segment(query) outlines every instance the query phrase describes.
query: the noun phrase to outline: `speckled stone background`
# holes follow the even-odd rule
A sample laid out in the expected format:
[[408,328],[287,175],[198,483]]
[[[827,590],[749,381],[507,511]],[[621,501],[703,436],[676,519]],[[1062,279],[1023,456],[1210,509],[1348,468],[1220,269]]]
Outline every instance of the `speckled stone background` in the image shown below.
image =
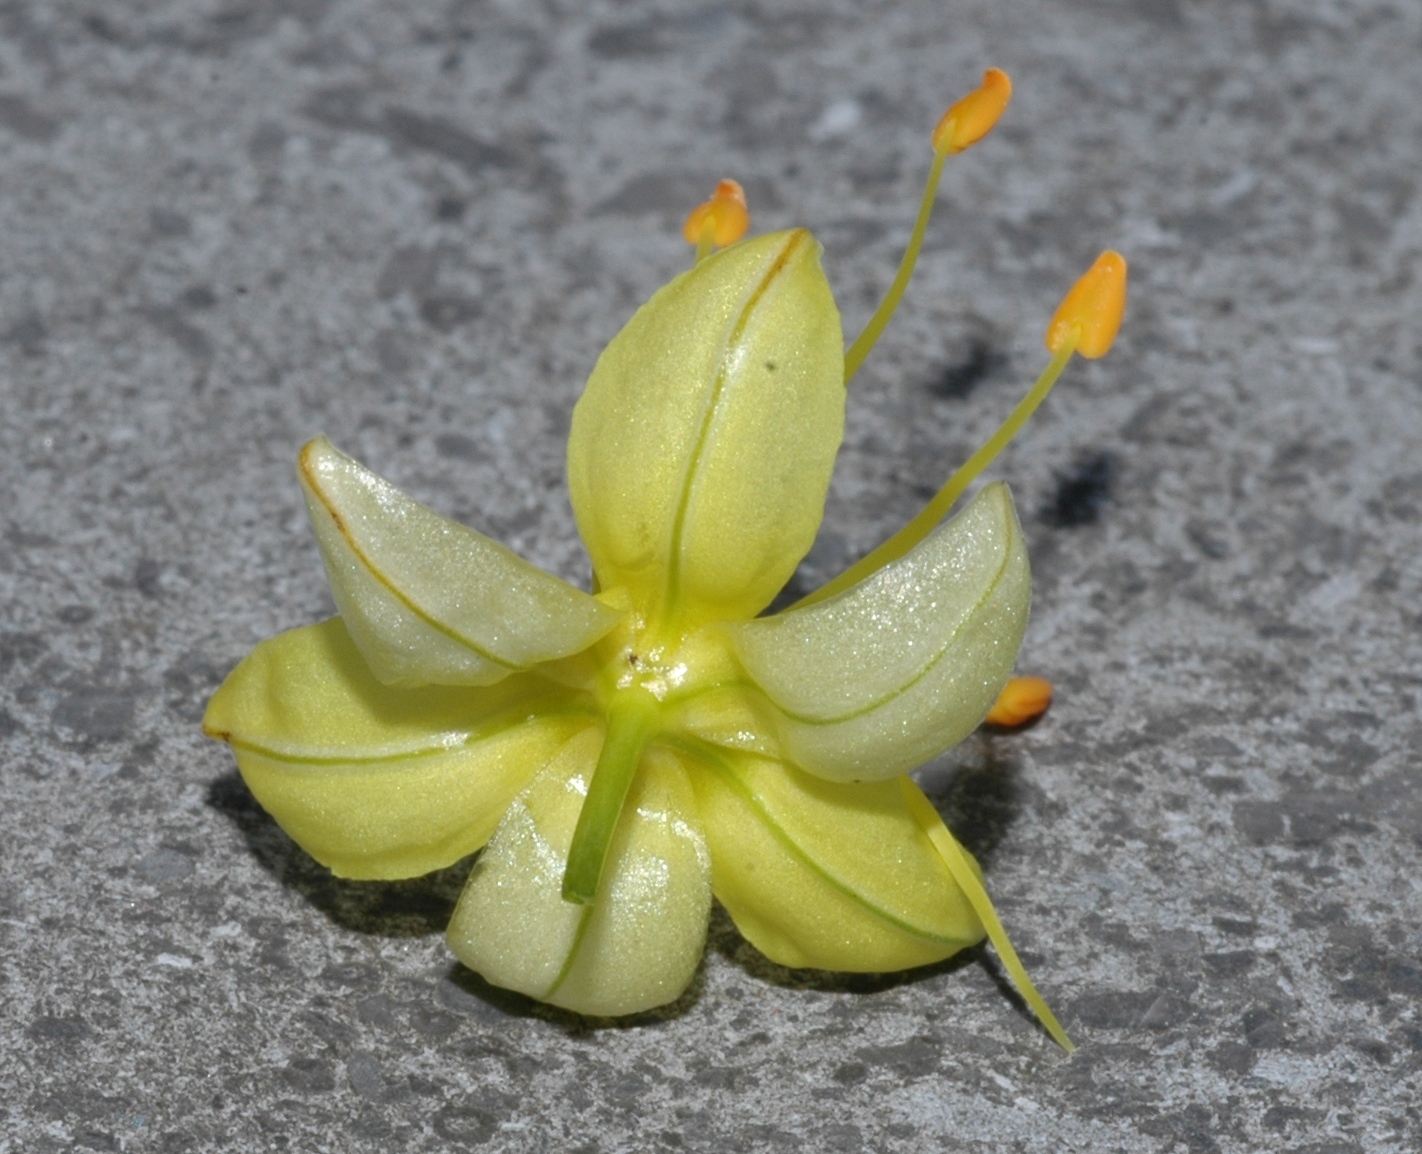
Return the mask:
[[[5,0],[0,28],[0,1151],[1175,1151],[1351,1153],[1422,1148],[1422,798],[1418,791],[1422,670],[1422,336],[1422,6],[1411,0],[748,0],[732,4],[406,0]],[[461,872],[393,886],[336,882],[274,828],[197,725],[207,694],[256,640],[331,612],[291,469],[298,444],[320,431],[414,493],[575,581],[586,573],[563,486],[568,413],[598,351],[641,300],[687,262],[678,219],[723,174],[745,182],[759,227],[813,226],[852,333],[889,280],[916,203],[932,122],[991,63],[1012,71],[1018,95],[994,137],[948,167],[940,211],[907,307],[856,385],[826,528],[797,581],[817,582],[894,529],[1009,408],[1041,363],[1040,332],[1059,295],[1101,246],[1125,251],[1135,278],[1126,331],[1108,360],[1077,366],[995,471],[1012,482],[1031,542],[1038,593],[1022,665],[1058,683],[1057,705],[1030,733],[972,738],[921,776],[971,848],[1035,977],[1082,1047],[1067,1059],[1029,1022],[987,953],[885,980],[797,974],[766,964],[718,913],[702,974],[670,1013],[616,1026],[584,1023],[490,988],[450,961],[440,936]]]

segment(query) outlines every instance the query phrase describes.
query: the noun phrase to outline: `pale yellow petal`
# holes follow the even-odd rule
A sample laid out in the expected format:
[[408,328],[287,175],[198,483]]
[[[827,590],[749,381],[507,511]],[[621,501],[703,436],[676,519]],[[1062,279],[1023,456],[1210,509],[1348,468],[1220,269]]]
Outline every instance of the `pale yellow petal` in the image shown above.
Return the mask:
[[581,591],[528,563],[500,544],[423,506],[333,447],[325,438],[316,438],[301,451],[298,471],[335,600],[361,650],[380,681],[395,684],[490,684],[516,670],[581,652],[615,626],[620,614]]
[[983,939],[983,927],[897,781],[852,785],[827,782],[775,760],[730,751],[701,748],[692,777],[712,857],[714,891],[745,937],[768,957],[782,965],[854,972],[888,972],[935,962]]
[[727,685],[708,689],[680,699],[674,698],[666,713],[668,731],[686,735],[712,744],[774,757],[782,756],[782,750],[774,730],[774,720],[764,696],[751,686]]
[[681,624],[754,615],[783,585],[814,540],[844,423],[843,346],[838,313],[819,262],[819,246],[804,229],[746,240],[702,261],[655,294],[605,349],[574,412],[568,456],[570,497],[602,587],[625,585],[642,613]]
[[566,691],[552,690],[528,678],[511,679],[491,689],[439,687],[404,689],[376,683],[339,617],[264,641],[232,672],[210,702],[204,722],[205,732],[232,744],[241,773],[256,798],[299,845],[340,877],[385,878],[412,877],[449,864],[483,846],[512,800],[555,751],[593,721]]
[[1011,673],[1026,625],[1030,601],[1030,574],[1025,546],[1008,489],[1000,483],[987,486],[963,512],[902,557],[833,598],[730,627],[740,662],[774,707],[769,713],[787,756],[810,771],[836,781],[886,780],[920,764],[960,741],[981,722]]
[[648,1009],[676,999],[694,976],[704,945],[710,902],[709,863],[686,774],[674,755],[654,748],[645,753],[618,824],[596,901],[586,907],[563,901],[561,891],[568,850],[601,744],[601,733],[591,732],[576,737],[514,803],[477,864],[450,924],[447,940],[457,957],[489,981],[585,1015],[618,1016]]

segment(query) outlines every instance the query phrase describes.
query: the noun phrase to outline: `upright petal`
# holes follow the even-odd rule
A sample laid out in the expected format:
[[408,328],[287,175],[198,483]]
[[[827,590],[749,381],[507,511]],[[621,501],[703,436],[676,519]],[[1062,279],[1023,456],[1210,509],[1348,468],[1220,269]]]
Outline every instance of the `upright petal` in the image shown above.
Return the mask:
[[788,757],[812,772],[835,781],[885,780],[911,769],[960,741],[982,721],[1009,676],[1025,629],[1030,601],[1030,574],[1025,546],[1007,486],[999,483],[987,486],[966,509],[906,554],[834,598],[730,627],[741,665],[772,703],[769,712]]
[[595,599],[525,561],[500,544],[423,506],[333,447],[325,438],[317,438],[302,448],[298,471],[335,600],[356,642],[379,679],[389,684],[489,685],[514,671],[581,652],[611,629],[621,615]]
[[819,246],[804,229],[741,242],[699,263],[653,295],[602,353],[574,414],[569,446],[569,480],[572,503],[602,587],[627,586],[642,614],[688,626],[704,619],[750,617],[771,600],[809,549],[819,523],[844,417],[843,354],[839,316],[819,262]]
[[523,677],[488,689],[441,687],[410,689],[384,687],[374,679],[339,617],[287,632],[263,642],[237,666],[212,698],[203,723],[206,734],[232,744],[241,773],[256,798],[298,844],[339,876],[371,879],[413,877],[450,864],[485,844],[510,802],[544,763],[593,718],[577,709],[574,697]]
[[887,972],[936,962],[984,938],[982,925],[897,781],[850,785],[826,782],[781,761],[703,746],[695,755],[700,765],[692,777],[712,857],[714,891],[744,936],[770,959],[784,965],[853,972]]
[[448,944],[461,961],[494,983],[586,1015],[613,1016],[638,1012],[674,1000],[691,981],[702,954],[710,907],[710,865],[686,773],[674,755],[654,747],[645,753],[620,818],[596,902],[579,906],[562,900],[561,889],[568,850],[602,741],[596,730],[576,736],[514,802],[470,878],[448,929]]

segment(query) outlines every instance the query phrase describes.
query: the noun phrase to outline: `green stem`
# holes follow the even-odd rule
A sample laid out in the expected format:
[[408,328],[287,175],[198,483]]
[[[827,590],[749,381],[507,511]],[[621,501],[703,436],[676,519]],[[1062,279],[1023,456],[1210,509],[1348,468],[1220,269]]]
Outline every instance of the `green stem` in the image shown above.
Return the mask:
[[659,727],[662,712],[658,700],[640,686],[617,691],[608,709],[606,735],[573,836],[562,884],[562,899],[579,905],[594,901],[616,826],[646,743]]
[[961,495],[1014,437],[1049,393],[1075,351],[1075,342],[1069,342],[1060,349],[1029,392],[992,436],[957,470],[917,516],[890,538],[842,573],[796,603],[794,607],[806,606],[833,596],[909,552],[931,532]]
[[844,377],[846,384],[853,377],[884,331],[905,292],[914,270],[924,239],[936,198],[946,153],[936,152],[911,236],[892,285],[869,322],[847,351],[845,356]]

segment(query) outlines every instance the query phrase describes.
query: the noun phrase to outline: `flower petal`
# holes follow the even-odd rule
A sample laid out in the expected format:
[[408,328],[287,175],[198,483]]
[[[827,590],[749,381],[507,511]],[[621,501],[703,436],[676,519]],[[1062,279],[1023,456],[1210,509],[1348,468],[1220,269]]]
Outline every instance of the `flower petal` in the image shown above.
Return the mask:
[[1010,674],[1025,629],[1030,601],[1030,574],[1025,546],[1007,486],[990,484],[957,516],[905,555],[835,597],[777,615],[731,626],[733,642],[745,671],[769,698],[778,735],[790,759],[812,772],[835,781],[884,780],[919,765],[961,740],[982,721]]
[[489,685],[513,671],[583,651],[612,628],[621,615],[585,593],[528,563],[500,544],[425,507],[333,447],[326,438],[316,438],[302,449],[297,468],[336,604],[378,679],[389,684]]
[[767,717],[772,708],[754,687],[737,683],[713,687],[680,699],[673,698],[666,714],[668,731],[682,734],[711,744],[760,754],[769,757],[780,757],[784,754],[775,735],[773,719]]
[[593,718],[577,711],[573,697],[532,678],[512,678],[491,689],[440,687],[410,689],[382,686],[373,677],[339,617],[287,632],[263,642],[231,673],[209,703],[203,730],[232,744],[241,773],[255,797],[299,845],[340,877],[388,879],[415,876],[450,864],[485,844],[511,800],[546,761]]
[[935,962],[983,939],[984,928],[929,836],[922,817],[905,800],[905,788],[918,789],[906,780],[854,785],[827,782],[780,761],[702,746],[694,755],[701,764],[692,777],[712,857],[714,891],[744,936],[768,958],[783,965],[853,972],[888,972]]
[[652,747],[644,755],[618,823],[596,902],[579,906],[562,900],[561,889],[569,847],[601,744],[601,733],[589,731],[574,738],[512,805],[471,876],[448,928],[448,944],[461,961],[491,982],[583,1014],[609,1016],[639,1012],[674,1000],[690,983],[702,955],[710,908],[710,865],[686,773],[675,754]]
[[843,347],[838,313],[819,261],[819,246],[805,229],[746,240],[700,262],[654,295],[605,349],[574,412],[568,454],[570,498],[602,588],[626,586],[641,613],[682,623],[752,616],[771,600],[809,549],[818,526],[844,420]]

